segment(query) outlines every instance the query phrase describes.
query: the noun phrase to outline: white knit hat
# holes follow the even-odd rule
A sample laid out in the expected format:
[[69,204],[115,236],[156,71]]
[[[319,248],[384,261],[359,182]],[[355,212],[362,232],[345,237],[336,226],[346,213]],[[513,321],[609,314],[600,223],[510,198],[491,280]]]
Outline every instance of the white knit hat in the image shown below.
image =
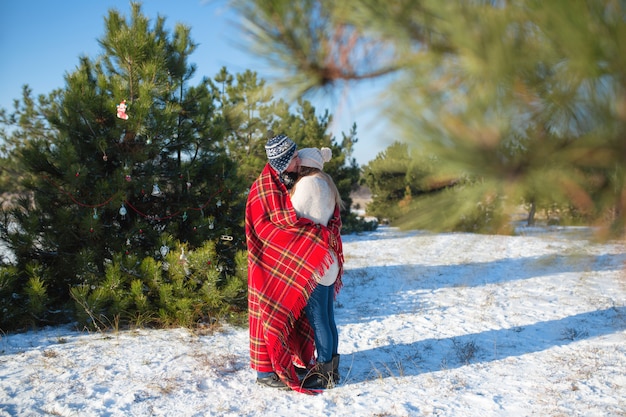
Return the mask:
[[315,148],[304,148],[298,151],[299,156],[300,160],[300,166],[316,168],[323,170],[324,163],[330,161],[332,154],[332,150],[327,147],[322,147],[321,149]]

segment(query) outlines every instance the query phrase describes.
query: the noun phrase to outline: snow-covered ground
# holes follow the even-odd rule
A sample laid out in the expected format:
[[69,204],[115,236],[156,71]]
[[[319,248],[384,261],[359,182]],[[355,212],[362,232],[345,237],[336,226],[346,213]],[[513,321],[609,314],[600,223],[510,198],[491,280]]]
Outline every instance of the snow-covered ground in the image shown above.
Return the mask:
[[0,416],[324,416],[615,416],[626,416],[626,249],[623,243],[594,244],[579,229],[529,230],[516,237],[404,232],[382,226],[377,232],[344,237],[346,263],[345,286],[337,299],[336,312],[339,327],[342,379],[338,387],[316,396],[274,390],[256,385],[254,372],[248,366],[248,329],[227,327],[212,334],[195,334],[185,329],[163,330],[142,329],[107,333],[76,332],[69,327],[58,327],[20,334],[2,334],[0,341]]

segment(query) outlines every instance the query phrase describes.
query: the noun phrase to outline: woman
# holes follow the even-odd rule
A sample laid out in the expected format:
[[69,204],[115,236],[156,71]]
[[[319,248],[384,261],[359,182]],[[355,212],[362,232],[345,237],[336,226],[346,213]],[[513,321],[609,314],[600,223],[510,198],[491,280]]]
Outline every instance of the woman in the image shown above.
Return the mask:
[[257,384],[279,389],[286,388],[307,393],[314,393],[319,386],[309,386],[304,389],[292,363],[306,366],[314,361],[314,332],[304,311],[311,294],[317,286],[316,277],[322,275],[332,261],[329,251],[340,235],[340,220],[332,219],[325,228],[306,218],[298,218],[290,200],[289,186],[292,182],[290,172],[297,173],[299,162],[296,144],[287,135],[278,135],[270,138],[265,146],[268,162],[260,175],[250,188],[246,208],[246,236],[248,252],[248,293],[251,367],[257,372]]
[[[305,308],[305,312],[313,329],[317,355],[317,364],[304,379],[303,387],[331,387],[339,381],[338,365],[340,356],[338,352],[338,332],[334,317],[334,299],[341,286],[340,278],[342,274],[343,257],[340,234],[331,243],[330,253],[332,261],[321,274],[315,274],[318,284],[311,295]],[[326,227],[332,219],[340,222],[340,210],[343,204],[336,186],[331,177],[323,171],[323,165],[331,159],[332,151],[328,148],[304,148],[298,152],[300,160],[300,177],[291,191],[291,201],[299,218],[306,218]]]

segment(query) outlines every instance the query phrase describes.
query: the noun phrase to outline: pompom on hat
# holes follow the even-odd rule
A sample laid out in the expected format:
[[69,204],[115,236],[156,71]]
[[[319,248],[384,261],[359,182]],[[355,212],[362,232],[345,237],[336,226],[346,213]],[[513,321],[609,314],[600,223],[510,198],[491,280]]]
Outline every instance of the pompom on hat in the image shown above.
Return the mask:
[[289,165],[296,151],[297,145],[287,136],[283,134],[279,134],[270,138],[266,143],[265,148],[269,163],[278,173],[283,173]]
[[322,170],[325,163],[331,160],[332,154],[332,150],[327,147],[322,147],[321,149],[315,148],[304,148],[299,151],[300,162],[300,166],[303,166],[315,168]]

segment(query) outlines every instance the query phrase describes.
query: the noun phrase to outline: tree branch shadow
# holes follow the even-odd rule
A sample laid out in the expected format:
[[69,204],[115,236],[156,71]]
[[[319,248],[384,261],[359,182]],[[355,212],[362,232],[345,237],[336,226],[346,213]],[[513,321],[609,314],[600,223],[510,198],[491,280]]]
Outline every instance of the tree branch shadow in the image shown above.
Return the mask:
[[[439,339],[426,339],[407,344],[392,344],[359,351],[349,354],[342,354],[343,369],[349,369],[343,384],[355,384],[374,379],[381,378],[413,376],[448,369],[455,369],[470,364],[487,363],[513,357],[517,357],[547,350],[554,347],[563,346],[582,340],[604,336],[626,330],[626,307],[621,306],[606,309],[582,313],[564,318],[539,322],[534,324]],[[498,344],[497,349],[493,349],[495,340]]]

